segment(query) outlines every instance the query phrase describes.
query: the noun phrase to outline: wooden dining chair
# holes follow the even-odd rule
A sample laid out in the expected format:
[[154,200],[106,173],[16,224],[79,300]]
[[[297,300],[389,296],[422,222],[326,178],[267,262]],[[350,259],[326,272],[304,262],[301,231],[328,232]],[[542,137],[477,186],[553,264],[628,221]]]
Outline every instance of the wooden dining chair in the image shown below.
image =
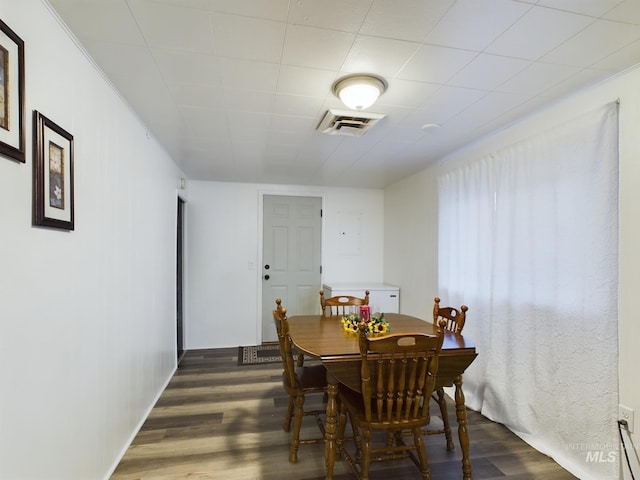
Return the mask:
[[[365,480],[369,479],[369,466],[372,461],[394,460],[409,457],[419,467],[423,479],[432,479],[421,429],[429,423],[429,401],[434,389],[440,353],[444,339],[443,330],[439,329],[437,335],[415,334],[393,334],[376,338],[368,338],[362,323],[359,335],[359,345],[361,360],[361,394],[341,385],[339,389],[340,413],[337,434],[337,448],[358,479]],[[344,440],[347,415],[350,419],[356,451],[355,456],[349,453]],[[405,431],[410,431],[413,437],[413,444],[406,444],[403,437]],[[374,444],[373,434],[377,432],[387,433],[375,439],[383,442]]]
[[[303,366],[297,367],[294,362],[294,356],[291,339],[289,333],[289,327],[285,308],[281,305],[281,299],[276,299],[276,308],[273,312],[283,366],[283,373],[282,378],[283,386],[289,397],[287,409],[283,426],[283,430],[287,432],[291,431],[291,422],[293,417],[293,430],[291,438],[289,458],[289,463],[297,463],[298,448],[301,444],[318,443],[324,443],[324,425],[320,416],[325,413],[325,409],[317,410],[304,410],[305,396],[314,393],[325,393],[327,385],[327,375],[325,367],[321,365]],[[314,416],[322,435],[321,437],[310,439],[300,439],[300,432],[304,416]]]
[[[445,331],[449,331],[457,334],[461,333],[464,327],[466,319],[467,305],[462,305],[459,309],[452,307],[440,307],[440,297],[434,297],[433,320],[434,327],[440,326],[441,322]],[[432,396],[439,406],[443,424],[443,429],[431,429],[427,428],[425,434],[444,434],[446,439],[446,447],[448,451],[454,451],[454,446],[448,414],[444,389],[442,387],[437,389]]]
[[354,297],[355,296],[340,295],[327,298],[324,297],[324,290],[319,291],[320,297],[320,302],[323,315],[327,316],[338,315],[344,315],[350,313],[348,307],[364,305],[369,305],[369,290],[365,290],[365,294],[364,298]]

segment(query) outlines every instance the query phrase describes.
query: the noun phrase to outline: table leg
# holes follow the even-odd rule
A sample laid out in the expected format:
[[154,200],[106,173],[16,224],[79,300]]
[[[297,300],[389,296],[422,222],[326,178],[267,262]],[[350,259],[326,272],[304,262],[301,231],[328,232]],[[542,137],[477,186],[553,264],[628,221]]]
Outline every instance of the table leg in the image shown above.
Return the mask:
[[462,376],[460,375],[454,379],[455,391],[456,417],[458,424],[458,432],[462,455],[462,462],[463,480],[473,480],[471,465],[469,455],[469,437],[467,427],[467,420],[464,394],[462,390]]
[[333,480],[333,470],[336,458],[336,443],[337,421],[337,405],[338,381],[329,373],[327,374],[328,386],[328,398],[326,410],[325,445],[325,454],[326,480]]

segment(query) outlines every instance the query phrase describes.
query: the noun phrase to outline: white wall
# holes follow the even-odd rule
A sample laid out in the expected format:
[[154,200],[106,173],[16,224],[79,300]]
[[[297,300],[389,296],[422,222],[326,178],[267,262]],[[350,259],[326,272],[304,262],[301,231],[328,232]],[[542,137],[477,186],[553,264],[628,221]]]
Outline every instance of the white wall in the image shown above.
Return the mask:
[[[637,139],[640,125],[640,70],[636,69],[609,81],[568,98],[543,112],[481,141],[414,176],[385,189],[385,278],[403,287],[402,308],[408,313],[430,313],[433,298],[437,293],[437,232],[438,214],[436,181],[439,174],[543,131],[596,107],[620,99],[620,124],[619,263],[619,384],[620,402],[629,406],[640,414],[640,385],[636,366],[640,364],[640,350],[637,345],[640,338],[640,324],[637,313],[640,309],[640,256],[636,253],[640,240],[640,223],[638,219],[638,206],[640,202],[640,144]],[[416,225],[410,229],[423,235],[423,242],[411,242],[389,228],[394,218],[401,215],[412,220]],[[636,422],[636,432],[633,436],[635,445],[640,445],[640,417]],[[423,266],[429,270],[423,273],[414,265]],[[469,318],[473,321],[473,311],[470,305]],[[400,224],[399,228],[406,232],[406,226]],[[410,287],[415,282],[423,282],[418,286]],[[623,478],[631,478],[627,472]],[[624,462],[621,450],[620,459]]]
[[[175,240],[177,167],[153,138],[148,138],[144,127],[84,55],[41,0],[0,0],[0,17],[25,41],[27,164],[20,164],[0,156],[0,368],[2,384],[0,399],[0,479],[88,480],[106,478],[175,368]],[[35,108],[75,136],[75,232],[31,227],[32,138],[31,113]]]
[[[383,282],[383,190],[359,189],[343,189],[314,187],[207,182],[191,181],[189,187],[189,201],[187,205],[187,239],[188,248],[186,345],[188,349],[222,347],[257,344],[261,342],[261,306],[262,196],[267,194],[286,195],[318,196],[323,198],[323,226],[322,249],[323,281],[353,282],[366,280],[373,282]],[[338,212],[358,212],[362,217],[362,232],[361,253],[357,255],[340,255],[338,245],[340,240],[338,220]],[[248,266],[251,261],[257,267],[251,271]],[[275,299],[264,299],[271,303]]]
[[384,245],[384,274],[386,282],[400,286],[400,311],[405,314],[412,315],[422,318],[430,318],[433,307],[433,299],[437,294],[437,249],[438,233],[437,190],[432,176],[426,171],[410,177],[385,189],[384,204],[384,222],[385,226]]

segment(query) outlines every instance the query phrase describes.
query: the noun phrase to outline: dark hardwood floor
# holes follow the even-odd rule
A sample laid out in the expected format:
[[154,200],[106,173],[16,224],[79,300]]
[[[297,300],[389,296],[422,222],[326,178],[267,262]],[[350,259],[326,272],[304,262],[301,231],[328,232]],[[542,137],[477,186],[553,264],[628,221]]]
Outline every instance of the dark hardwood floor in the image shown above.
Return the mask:
[[[237,366],[237,348],[187,351],[179,368],[137,435],[111,478],[115,480],[137,479],[146,480],[173,479],[320,480],[324,478],[324,459],[322,444],[301,445],[297,464],[288,464],[289,434],[281,430],[287,399],[281,384],[281,364]],[[474,411],[468,411],[472,467],[475,480],[519,480],[538,479],[553,480],[576,479],[548,457],[537,452],[500,424],[493,423]],[[447,453],[443,435],[426,436],[427,451],[434,480],[461,478],[460,449],[456,439],[456,451]],[[418,470],[409,459],[398,461],[372,464],[371,479],[415,479],[420,477]],[[302,436],[315,437],[320,433],[312,417],[305,417]],[[336,462],[334,479],[341,480],[353,478],[342,460]],[[322,397],[307,399],[307,406],[316,403],[322,406]],[[455,427],[455,411],[452,401],[448,412]],[[434,404],[434,415],[439,412]]]

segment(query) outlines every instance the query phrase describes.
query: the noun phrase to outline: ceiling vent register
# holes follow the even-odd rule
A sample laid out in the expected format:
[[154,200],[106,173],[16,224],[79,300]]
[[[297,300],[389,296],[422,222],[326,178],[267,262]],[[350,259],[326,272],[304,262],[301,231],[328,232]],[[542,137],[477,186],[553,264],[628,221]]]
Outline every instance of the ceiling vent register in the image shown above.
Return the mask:
[[346,110],[330,109],[326,113],[316,129],[321,132],[332,135],[361,136],[368,132],[378,121],[386,116],[383,114],[371,113],[358,111],[358,112]]

